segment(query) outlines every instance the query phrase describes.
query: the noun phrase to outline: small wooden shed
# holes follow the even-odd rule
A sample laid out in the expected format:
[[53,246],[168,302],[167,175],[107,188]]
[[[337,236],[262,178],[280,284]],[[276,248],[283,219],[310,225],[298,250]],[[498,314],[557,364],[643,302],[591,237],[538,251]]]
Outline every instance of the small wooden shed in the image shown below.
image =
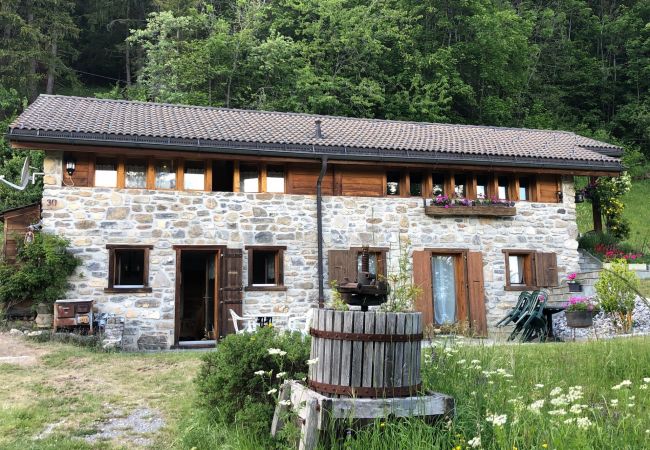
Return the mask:
[[41,217],[41,203],[35,203],[30,205],[10,209],[0,212],[0,222],[4,223],[2,254],[2,258],[9,262],[14,262],[16,258],[18,240],[23,239],[27,232],[29,226],[40,221]]

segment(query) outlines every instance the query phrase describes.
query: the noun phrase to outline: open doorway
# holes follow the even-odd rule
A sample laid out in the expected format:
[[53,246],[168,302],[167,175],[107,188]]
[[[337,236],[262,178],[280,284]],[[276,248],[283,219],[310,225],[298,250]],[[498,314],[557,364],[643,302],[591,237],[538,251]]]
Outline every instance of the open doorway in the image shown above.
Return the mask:
[[175,336],[176,344],[181,347],[213,346],[219,333],[218,326],[218,313],[217,308],[219,249],[195,249],[185,248],[177,250],[176,319]]

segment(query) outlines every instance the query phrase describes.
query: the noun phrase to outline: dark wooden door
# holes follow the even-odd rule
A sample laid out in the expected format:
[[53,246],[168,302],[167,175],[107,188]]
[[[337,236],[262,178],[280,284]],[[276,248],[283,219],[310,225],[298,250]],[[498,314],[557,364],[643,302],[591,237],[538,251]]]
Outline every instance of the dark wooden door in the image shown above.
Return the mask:
[[243,254],[242,249],[224,249],[221,254],[219,267],[220,277],[219,294],[218,329],[218,333],[220,337],[236,332],[235,331],[230,312],[231,308],[237,315],[242,315],[242,293],[243,289],[242,284]]

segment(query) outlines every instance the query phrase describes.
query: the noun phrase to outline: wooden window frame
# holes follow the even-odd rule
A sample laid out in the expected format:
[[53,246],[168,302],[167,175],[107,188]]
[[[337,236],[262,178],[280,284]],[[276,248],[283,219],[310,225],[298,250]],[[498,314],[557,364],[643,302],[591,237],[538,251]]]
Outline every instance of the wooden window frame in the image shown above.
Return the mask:
[[[245,246],[245,250],[247,250],[248,262],[247,261],[248,275],[248,279],[247,286],[243,289],[246,291],[285,291],[288,289],[284,284],[284,253],[288,247],[285,246]],[[254,251],[260,251],[275,252],[275,267],[277,280],[275,285],[271,286],[262,286],[253,284],[253,267]]]
[[[186,159],[182,159],[177,162],[178,166],[177,179],[177,187],[181,186],[179,190],[191,192],[201,192],[206,190],[208,166],[212,166],[206,160]],[[203,177],[204,181],[202,189],[193,189],[185,188],[185,175],[186,163],[203,163]],[[210,178],[211,181],[211,175]]]
[[[469,319],[469,309],[468,286],[467,260],[469,249],[463,248],[425,248],[424,250],[428,255],[429,265],[427,270],[431,271],[431,256],[450,255],[454,257],[454,269],[456,282],[455,289],[456,293],[457,323],[466,323]],[[435,314],[433,320],[435,327],[442,326],[439,324],[435,324]]]
[[[149,285],[149,266],[150,252],[153,248],[153,245],[140,245],[118,244],[107,244],[106,247],[108,250],[109,255],[108,278],[108,287],[104,289],[104,292],[109,293],[148,293],[152,292],[152,288]],[[117,287],[114,285],[115,279],[115,272],[116,252],[122,250],[144,250],[143,287]]]
[[[378,268],[377,268],[379,273],[377,275],[382,277],[386,279],[388,275],[388,259],[387,261],[389,249],[388,247],[368,247],[368,252],[371,254],[375,253],[379,255],[377,262]],[[363,250],[363,247],[350,247],[349,251],[354,252],[354,267],[358,267],[358,260],[359,256]]]
[[[538,288],[536,277],[535,258],[536,251],[532,250],[514,249],[504,249],[503,252],[505,260],[505,291],[518,291],[529,290]],[[522,256],[526,257],[524,264],[524,276],[525,284],[512,284],[510,278],[510,256]]]
[[[151,189],[148,184],[148,174],[150,162],[149,158],[126,157],[120,159],[121,172],[121,176],[118,170],[118,184],[121,189]],[[126,187],[126,166],[130,161],[143,161],[145,164],[145,187]]]

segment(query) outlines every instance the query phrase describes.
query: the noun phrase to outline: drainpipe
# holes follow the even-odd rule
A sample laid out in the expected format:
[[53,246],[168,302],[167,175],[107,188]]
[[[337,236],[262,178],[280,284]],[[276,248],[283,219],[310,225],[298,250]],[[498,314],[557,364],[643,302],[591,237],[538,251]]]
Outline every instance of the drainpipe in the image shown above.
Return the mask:
[[322,181],[327,169],[327,157],[323,156],[321,160],[321,170],[317,182],[316,190],[317,210],[317,228],[318,250],[318,288],[319,292],[318,294],[319,308],[323,308],[325,299],[324,296],[324,283],[323,279],[324,275],[323,264],[323,236],[322,213]]

